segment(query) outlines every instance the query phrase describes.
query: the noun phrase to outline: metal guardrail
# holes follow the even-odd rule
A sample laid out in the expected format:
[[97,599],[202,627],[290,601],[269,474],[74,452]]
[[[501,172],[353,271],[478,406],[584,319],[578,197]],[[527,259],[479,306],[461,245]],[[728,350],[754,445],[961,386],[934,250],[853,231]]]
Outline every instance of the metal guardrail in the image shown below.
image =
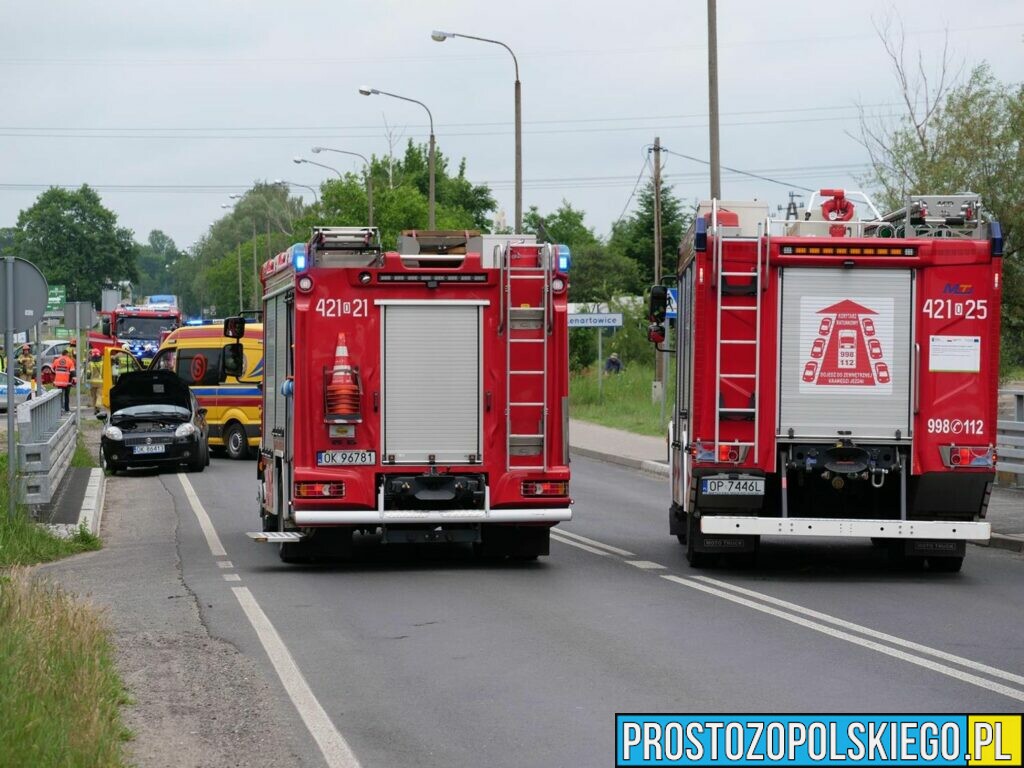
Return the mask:
[[20,469],[19,490],[20,502],[32,506],[39,506],[50,502],[71,462],[77,439],[76,416],[62,413],[61,390],[54,389],[40,397],[32,399],[19,405],[17,415],[19,435],[18,449],[18,464]]
[[998,420],[997,425],[997,443],[996,447],[998,459],[996,471],[1000,474],[1005,473],[1015,476],[1015,486],[1024,486],[1024,390],[1000,390],[1000,396],[1011,395],[1014,399],[1014,420]]

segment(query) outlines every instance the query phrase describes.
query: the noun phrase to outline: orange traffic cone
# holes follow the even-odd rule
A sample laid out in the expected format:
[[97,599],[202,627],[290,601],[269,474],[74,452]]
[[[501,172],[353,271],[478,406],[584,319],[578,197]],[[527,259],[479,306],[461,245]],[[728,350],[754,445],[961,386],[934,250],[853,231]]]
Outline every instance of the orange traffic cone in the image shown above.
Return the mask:
[[346,335],[342,332],[338,334],[334,364],[326,398],[327,409],[330,414],[343,415],[356,414],[359,410],[359,389],[356,383],[347,347]]

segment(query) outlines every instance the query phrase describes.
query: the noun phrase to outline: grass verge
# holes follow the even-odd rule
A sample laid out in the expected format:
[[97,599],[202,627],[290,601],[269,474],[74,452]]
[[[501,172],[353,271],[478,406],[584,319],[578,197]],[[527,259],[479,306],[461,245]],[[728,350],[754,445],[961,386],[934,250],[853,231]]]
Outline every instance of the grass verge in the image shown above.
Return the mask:
[[[641,434],[664,436],[666,427],[661,421],[661,405],[653,402],[651,397],[653,374],[653,368],[635,365],[625,369],[619,374],[603,376],[600,397],[596,371],[590,369],[572,375],[570,379],[570,412],[573,418]],[[671,405],[674,394],[674,376],[666,390],[666,419],[671,412]]]
[[0,455],[0,568],[16,565],[27,565],[55,560],[77,553],[99,549],[101,545],[100,540],[85,528],[80,528],[72,538],[64,539],[53,535],[45,528],[33,522],[21,508],[16,508],[13,515],[9,515],[10,504],[6,479],[7,465],[7,455]]
[[87,445],[81,432],[80,432],[77,440],[76,449],[73,455],[70,466],[80,468],[97,468],[98,464],[94,455]]
[[119,707],[127,698],[115,668],[110,640],[99,614],[90,605],[75,600],[57,588],[33,579],[26,569],[17,568],[0,578],[0,697],[0,751],[5,765],[64,768],[125,765],[121,746],[129,736],[120,719]]

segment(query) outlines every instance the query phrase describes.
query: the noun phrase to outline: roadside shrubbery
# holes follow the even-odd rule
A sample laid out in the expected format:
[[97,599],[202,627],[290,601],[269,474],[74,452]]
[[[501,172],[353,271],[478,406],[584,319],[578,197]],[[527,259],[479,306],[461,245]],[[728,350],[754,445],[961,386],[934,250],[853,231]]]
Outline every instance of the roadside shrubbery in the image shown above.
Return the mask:
[[64,768],[123,765],[122,745],[128,735],[120,721],[119,707],[126,697],[114,666],[113,651],[107,632],[95,608],[31,577],[25,569],[17,568],[0,577],[0,713],[0,754],[4,765]]

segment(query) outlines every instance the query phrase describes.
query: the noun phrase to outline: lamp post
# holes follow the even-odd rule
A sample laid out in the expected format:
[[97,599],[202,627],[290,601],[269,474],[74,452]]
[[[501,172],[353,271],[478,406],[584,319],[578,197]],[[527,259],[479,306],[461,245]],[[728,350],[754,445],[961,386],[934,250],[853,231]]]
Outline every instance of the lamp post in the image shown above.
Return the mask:
[[[241,249],[241,243],[239,243],[237,250],[237,265],[238,287],[238,298],[239,314],[241,314],[243,309],[243,289],[242,272]],[[221,203],[221,209],[233,209],[235,204],[233,203]]]
[[474,40],[501,46],[512,56],[515,70],[514,96],[515,144],[515,233],[521,233],[523,222],[522,193],[522,141],[521,86],[517,58],[511,48],[506,44],[497,40],[459,33],[454,33],[434,30],[431,35],[432,39],[438,42],[442,42],[449,38],[462,38]]
[[300,157],[294,157],[293,162],[297,164],[302,164],[304,163],[320,167],[336,173],[339,179],[344,179],[343,174],[338,170],[330,166],[313,161]]
[[280,179],[275,179],[274,184],[301,187],[311,191],[317,204],[319,204],[319,198],[315,188],[308,185],[298,183]]
[[366,176],[368,207],[368,226],[373,227],[373,194],[372,171],[372,166],[369,160],[361,154],[355,152],[319,146],[310,148],[313,153],[319,153],[323,151],[327,151],[354,156],[360,158],[364,163],[366,170]]
[[428,229],[434,230],[435,226],[435,141],[434,126],[431,111],[423,102],[410,98],[364,86],[359,88],[359,93],[365,96],[376,95],[383,95],[417,104],[424,108],[427,112],[430,126],[429,145],[429,186],[428,209]]

